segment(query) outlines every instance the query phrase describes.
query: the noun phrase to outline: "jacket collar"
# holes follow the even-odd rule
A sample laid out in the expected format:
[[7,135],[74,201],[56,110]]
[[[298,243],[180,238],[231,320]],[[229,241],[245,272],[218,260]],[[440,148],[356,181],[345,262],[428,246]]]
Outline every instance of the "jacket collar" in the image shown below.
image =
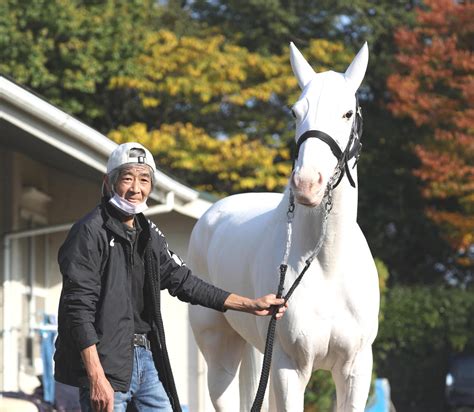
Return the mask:
[[[111,231],[116,235],[121,237],[127,240],[127,236],[121,219],[120,213],[114,206],[110,204],[107,197],[103,197],[101,204],[102,213],[105,227]],[[150,235],[149,223],[146,217],[142,213],[138,213],[136,217],[142,230],[141,232],[141,236],[145,236],[145,239],[149,239]]]

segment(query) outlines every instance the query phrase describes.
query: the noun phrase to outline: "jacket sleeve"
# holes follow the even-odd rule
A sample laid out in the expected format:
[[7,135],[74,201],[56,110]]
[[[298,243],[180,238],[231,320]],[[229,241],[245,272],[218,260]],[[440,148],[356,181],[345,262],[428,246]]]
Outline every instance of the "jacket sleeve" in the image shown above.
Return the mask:
[[90,228],[84,225],[78,224],[71,229],[65,242],[59,250],[58,259],[59,265],[63,278],[63,288],[60,305],[65,317],[66,328],[75,342],[79,351],[94,344],[99,341],[94,325],[97,303],[99,299],[101,286],[101,249],[99,245],[98,236],[93,234]]
[[160,279],[162,289],[167,289],[172,296],[176,296],[181,300],[192,304],[196,304],[225,312],[224,303],[230,293],[204,281],[193,275],[191,271],[178,256],[169,249],[165,237],[161,238],[159,251]]

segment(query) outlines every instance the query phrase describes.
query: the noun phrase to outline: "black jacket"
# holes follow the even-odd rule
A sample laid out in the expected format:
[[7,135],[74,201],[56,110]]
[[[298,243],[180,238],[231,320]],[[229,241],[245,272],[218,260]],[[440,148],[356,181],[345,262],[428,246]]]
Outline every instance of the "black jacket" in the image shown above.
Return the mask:
[[[131,244],[128,240],[122,224],[115,216],[114,207],[104,202],[73,226],[59,252],[58,260],[63,279],[63,287],[59,305],[58,328],[55,357],[55,377],[57,381],[74,386],[88,386],[87,376],[79,351],[96,343],[100,359],[106,375],[115,391],[128,391],[132,373],[134,324],[132,305],[132,287],[129,265],[132,258]],[[152,260],[156,278],[152,283],[149,278],[153,276],[145,271],[146,292],[145,305],[150,305],[159,294],[159,289],[168,289],[169,293],[183,301],[201,305],[223,311],[223,304],[229,293],[208,284],[193,276],[188,268],[169,249],[165,238],[156,226],[140,214],[138,218],[142,230],[139,237],[139,252],[142,257],[149,256],[148,261]],[[160,358],[157,354],[161,347],[158,331],[161,321],[152,308],[148,308],[152,330],[152,349],[157,364]]]

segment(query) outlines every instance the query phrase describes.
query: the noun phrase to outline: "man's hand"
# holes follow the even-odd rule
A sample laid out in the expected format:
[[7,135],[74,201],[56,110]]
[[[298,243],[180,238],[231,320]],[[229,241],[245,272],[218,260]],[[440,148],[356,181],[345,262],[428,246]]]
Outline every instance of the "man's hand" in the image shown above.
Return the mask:
[[90,400],[92,408],[94,412],[113,412],[114,404],[114,391],[109,382],[105,376],[104,376],[90,382]]
[[113,412],[114,404],[114,391],[106,377],[99,358],[96,345],[93,345],[82,350],[81,355],[88,375],[90,386],[90,400],[91,406],[94,412]]
[[249,313],[260,316],[265,316],[272,315],[276,309],[276,307],[279,307],[276,316],[279,320],[284,314],[288,306],[285,302],[283,298],[277,298],[275,294],[269,294],[259,298],[251,299],[234,294],[230,294],[224,304],[225,308]]
[[282,298],[277,298],[275,294],[270,294],[253,300],[254,306],[249,312],[259,316],[263,316],[272,315],[278,306],[278,311],[276,314],[276,318],[279,319],[283,316],[289,304]]

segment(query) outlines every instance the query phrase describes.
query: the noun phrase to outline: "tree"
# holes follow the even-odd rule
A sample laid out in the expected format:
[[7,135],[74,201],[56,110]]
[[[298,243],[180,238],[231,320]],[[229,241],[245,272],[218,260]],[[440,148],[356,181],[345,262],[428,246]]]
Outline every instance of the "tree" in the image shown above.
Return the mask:
[[310,0],[255,0],[244,2],[236,0],[218,0],[210,2],[203,0],[195,0],[187,2],[193,16],[207,26],[217,28],[236,44],[265,55],[272,54],[281,54],[291,40],[300,47],[307,47],[312,40],[320,38],[332,41],[340,41],[355,52],[367,41],[371,49],[370,67],[365,83],[382,99],[385,88],[385,78],[390,72],[390,63],[393,53],[393,32],[399,25],[412,23],[412,9],[420,0],[401,0],[392,2],[381,0],[342,0],[338,1],[322,0],[317,2]]
[[207,26],[217,28],[235,43],[252,51],[256,51],[265,55],[276,54],[281,54],[290,41],[298,43],[300,47],[307,46],[312,38],[327,38],[331,28],[331,21],[322,10],[326,10],[327,0],[323,0],[316,11],[313,1],[255,0],[244,2],[236,0],[210,2],[203,0],[189,2],[189,7],[196,18]]
[[418,9],[416,15],[417,25],[414,29],[402,28],[396,32],[396,40],[399,50],[397,56],[400,72],[389,77],[388,86],[392,94],[392,101],[389,107],[395,115],[409,117],[423,132],[414,148],[421,164],[414,172],[424,183],[422,195],[429,201],[425,213],[438,225],[458,256],[457,264],[473,269],[474,253],[468,254],[474,243],[474,108],[474,84],[473,80],[474,58],[471,48],[474,37],[474,5],[470,2],[456,2],[449,0],[425,0],[426,7]]
[[129,96],[109,91],[109,81],[112,76],[123,75],[133,75],[136,70],[136,58],[143,48],[143,40],[159,13],[152,0],[109,0],[104,2],[90,1],[81,1],[37,0],[26,2],[19,0],[0,1],[0,71],[25,86],[32,88],[53,103],[103,131],[116,125],[117,106],[127,107]]
[[[433,279],[433,266],[445,247],[433,222],[423,216],[423,210],[426,200],[419,195],[418,188],[419,182],[411,171],[417,164],[417,159],[412,150],[410,137],[415,129],[407,119],[396,118],[386,107],[387,88],[386,83],[387,76],[395,69],[393,61],[396,50],[392,33],[401,25],[413,26],[414,22],[413,7],[420,2],[416,0],[403,0],[391,2],[379,0],[369,0],[315,1],[276,0],[269,2],[265,0],[254,0],[246,2],[216,0],[211,2],[197,0],[189,3],[189,7],[198,20],[212,28],[221,28],[228,38],[254,52],[281,54],[289,41],[293,41],[300,47],[310,44],[314,39],[321,38],[343,43],[346,50],[357,51],[364,41],[368,41],[370,53],[369,66],[359,94],[364,116],[363,152],[359,164],[359,221],[375,255],[380,257],[389,265],[392,281],[413,281]],[[311,62],[317,70],[324,70],[316,61]],[[336,70],[346,69],[340,66]]]
[[379,376],[387,377],[390,382],[392,399],[397,409],[409,412],[418,412],[422,411],[437,412],[445,411],[444,398],[445,382],[449,356],[461,352],[471,353],[474,349],[474,321],[472,314],[474,307],[474,295],[471,290],[464,290],[431,285],[406,287],[398,285],[389,289],[387,293],[383,320],[380,324],[377,338],[374,345],[374,358]]

